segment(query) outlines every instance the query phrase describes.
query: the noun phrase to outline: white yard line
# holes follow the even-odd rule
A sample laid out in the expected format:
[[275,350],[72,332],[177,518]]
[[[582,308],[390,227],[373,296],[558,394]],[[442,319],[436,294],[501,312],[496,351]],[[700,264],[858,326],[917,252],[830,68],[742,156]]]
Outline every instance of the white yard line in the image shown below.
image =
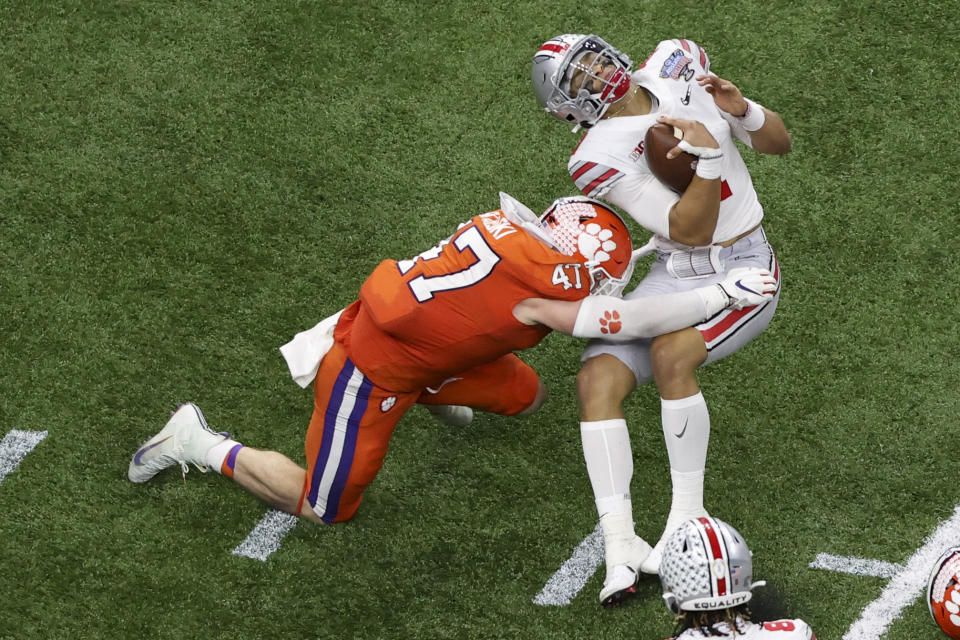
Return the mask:
[[960,542],[960,506],[958,506],[949,520],[943,521],[907,561],[901,570],[894,575],[879,597],[864,608],[859,619],[855,621],[843,636],[841,640],[879,640],[886,632],[893,621],[899,618],[903,610],[925,591],[929,573],[935,561],[945,549]]
[[276,510],[272,510],[265,515],[242,543],[233,550],[232,554],[264,561],[274,552],[278,550],[286,534],[293,529],[298,520],[295,516]]
[[26,456],[48,435],[48,431],[32,431],[10,430],[0,443],[0,484],[5,479],[7,475],[15,470]]
[[604,548],[602,532],[599,523],[594,531],[583,540],[576,548],[573,554],[548,581],[544,587],[533,600],[534,603],[543,606],[562,606],[569,605],[604,560]]

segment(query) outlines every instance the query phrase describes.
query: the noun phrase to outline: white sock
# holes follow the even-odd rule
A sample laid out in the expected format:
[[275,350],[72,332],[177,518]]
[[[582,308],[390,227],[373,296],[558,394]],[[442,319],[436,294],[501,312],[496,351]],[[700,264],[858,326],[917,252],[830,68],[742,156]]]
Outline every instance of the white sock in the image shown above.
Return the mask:
[[703,510],[703,491],[705,467],[710,433],[710,424],[709,413],[703,396],[699,391],[696,395],[676,400],[666,400],[661,398],[662,427],[671,470],[672,488],[671,514],[696,513]]
[[601,529],[603,533],[605,562],[608,573],[617,565],[634,563],[638,560],[635,551],[635,541],[639,540],[635,533],[632,512],[607,512],[600,519]]
[[626,421],[621,419],[580,422],[583,452],[596,503],[598,514],[601,518],[607,513],[618,512],[632,513],[630,486],[633,470],[633,458]]
[[205,464],[208,469],[220,473],[223,464],[227,457],[236,445],[241,443],[228,438],[208,449],[206,453],[205,458]]
[[604,553],[608,574],[615,566],[623,564],[635,564],[639,556],[645,552],[645,543],[635,535],[630,488],[633,471],[633,459],[627,425],[624,419],[580,422],[584,455],[594,495],[604,540]]

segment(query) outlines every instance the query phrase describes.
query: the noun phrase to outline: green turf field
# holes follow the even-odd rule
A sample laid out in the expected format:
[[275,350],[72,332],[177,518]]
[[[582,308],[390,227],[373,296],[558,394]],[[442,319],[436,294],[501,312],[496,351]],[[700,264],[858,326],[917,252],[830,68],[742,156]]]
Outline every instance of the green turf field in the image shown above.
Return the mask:
[[[779,310],[765,336],[701,375],[714,426],[707,471],[707,508],[742,531],[755,553],[756,577],[768,580],[771,606],[811,622],[820,640],[841,639],[867,607],[887,592],[916,592],[892,579],[809,568],[818,554],[883,561],[916,578],[910,559],[960,502],[953,445],[960,405],[958,134],[960,20],[953,2],[694,2],[690,1],[346,2],[2,1],[0,9],[0,434],[48,432],[0,484],[0,638],[186,638],[661,639],[672,629],[655,580],[646,580],[629,606],[607,612],[596,604],[602,570],[565,606],[539,606],[532,601],[595,526],[595,510],[582,459],[573,386],[582,342],[555,335],[527,355],[553,393],[543,411],[523,422],[484,414],[466,431],[446,429],[417,408],[400,422],[384,467],[353,523],[329,528],[299,523],[265,562],[231,554],[269,510],[220,476],[169,472],[139,487],[125,478],[129,456],[181,400],[195,400],[211,422],[249,445],[277,449],[299,461],[312,398],[291,381],[276,347],[351,301],[366,274],[384,257],[411,257],[446,236],[465,218],[497,207],[501,189],[538,210],[574,189],[564,166],[578,137],[539,111],[529,87],[529,60],[541,41],[562,32],[596,32],[640,60],[664,37],[693,38],[709,51],[714,71],[736,82],[748,96],[780,112],[793,134],[794,152],[782,159],[746,153],[786,283]],[[669,478],[655,389],[643,388],[628,406],[635,455],[634,500],[639,534],[657,539],[669,504]],[[939,636],[921,599],[906,598],[885,633],[862,633],[855,640],[933,640]]]

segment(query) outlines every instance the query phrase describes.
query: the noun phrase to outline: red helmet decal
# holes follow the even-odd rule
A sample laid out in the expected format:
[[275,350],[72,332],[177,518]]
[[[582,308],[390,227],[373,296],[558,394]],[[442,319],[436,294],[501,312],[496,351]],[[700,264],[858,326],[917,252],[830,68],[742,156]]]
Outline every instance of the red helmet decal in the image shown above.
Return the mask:
[[[710,519],[702,517],[698,519],[707,537],[714,564],[718,561],[726,564],[726,557],[719,538],[720,532],[715,529]],[[726,595],[726,581],[725,577],[717,576],[716,581],[717,596],[722,596]]]
[[567,43],[557,43],[552,41],[548,41],[541,46],[538,50],[538,52],[550,52],[559,54],[564,52],[571,46]]

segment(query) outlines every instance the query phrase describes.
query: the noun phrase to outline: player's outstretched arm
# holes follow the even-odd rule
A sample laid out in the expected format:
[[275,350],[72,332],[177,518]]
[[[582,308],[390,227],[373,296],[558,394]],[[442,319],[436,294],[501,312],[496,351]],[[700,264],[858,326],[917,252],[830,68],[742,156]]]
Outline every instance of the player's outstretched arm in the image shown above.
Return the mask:
[[726,308],[741,308],[761,304],[772,298],[776,291],[777,281],[769,271],[753,268],[733,269],[722,282],[688,291],[626,300],[610,296],[589,296],[579,301],[562,301],[538,298],[524,300],[517,304],[513,312],[515,317],[526,324],[541,324],[576,337],[601,338],[613,341],[628,341],[633,339],[660,335],[695,325]]
[[781,117],[776,112],[745,98],[735,84],[712,73],[695,78],[699,85],[712,95],[718,108],[737,119],[750,137],[751,146],[758,152],[777,155],[787,154],[791,149],[791,137]]

